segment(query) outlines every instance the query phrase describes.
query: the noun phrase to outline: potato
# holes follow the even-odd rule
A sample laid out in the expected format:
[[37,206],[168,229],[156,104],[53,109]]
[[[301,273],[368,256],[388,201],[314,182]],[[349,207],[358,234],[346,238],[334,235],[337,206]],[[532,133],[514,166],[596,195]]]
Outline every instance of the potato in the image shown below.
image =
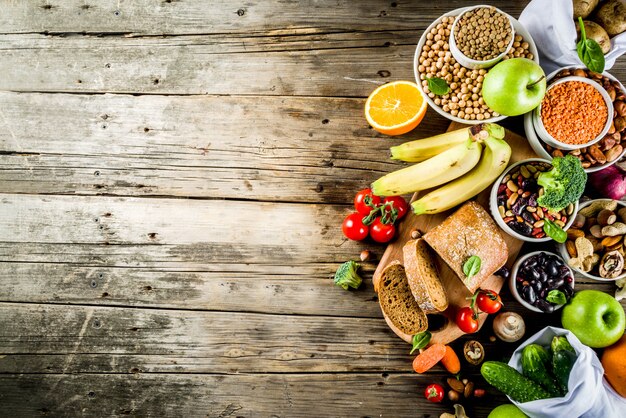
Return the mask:
[[605,29],[608,35],[612,37],[626,31],[626,0],[607,0],[599,9],[596,15],[595,21]]
[[580,17],[585,18],[591,14],[598,4],[600,0],[573,0],[573,17],[575,21]]
[[[610,51],[611,47],[609,35],[607,33],[601,26],[594,22],[585,20],[583,21],[587,38],[595,40],[600,46],[604,55]],[[580,30],[579,23],[575,21],[576,26],[578,41],[580,38]]]

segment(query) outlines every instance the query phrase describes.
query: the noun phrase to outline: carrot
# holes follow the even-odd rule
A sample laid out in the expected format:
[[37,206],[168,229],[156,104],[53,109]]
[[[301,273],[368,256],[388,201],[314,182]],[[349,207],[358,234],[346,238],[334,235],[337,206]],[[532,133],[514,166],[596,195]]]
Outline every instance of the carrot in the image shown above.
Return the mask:
[[460,372],[461,366],[459,358],[451,347],[446,345],[445,348],[445,353],[441,361],[446,370],[452,374],[456,374]]
[[442,344],[436,343],[429,347],[415,358],[413,362],[413,368],[415,372],[420,373],[424,373],[430,369],[438,363],[445,356],[446,350],[446,346]]

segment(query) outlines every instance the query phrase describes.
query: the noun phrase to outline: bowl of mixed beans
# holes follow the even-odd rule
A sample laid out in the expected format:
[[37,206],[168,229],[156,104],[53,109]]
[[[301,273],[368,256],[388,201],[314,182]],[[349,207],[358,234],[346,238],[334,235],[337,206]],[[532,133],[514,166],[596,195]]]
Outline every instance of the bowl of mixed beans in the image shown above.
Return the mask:
[[490,210],[497,224],[508,234],[518,239],[529,242],[544,242],[552,239],[544,232],[545,219],[549,220],[566,230],[572,225],[579,202],[572,203],[560,211],[553,211],[539,205],[537,200],[544,192],[543,188],[537,184],[537,179],[541,172],[548,171],[553,167],[548,159],[532,158],[517,162],[504,171],[493,185],[490,196]]
[[545,95],[541,103],[533,112],[533,122],[535,129],[542,140],[551,146],[566,150],[574,150],[592,146],[601,140],[608,132],[613,122],[613,103],[607,91],[599,84],[593,80],[585,77],[569,76],[552,82],[548,87]]
[[571,150],[550,145],[543,141],[538,135],[533,124],[533,111],[524,116],[524,127],[529,143],[535,152],[540,156],[547,159],[568,155],[573,155],[580,159],[584,169],[589,173],[601,170],[619,161],[626,152],[626,112],[626,89],[615,77],[606,72],[600,74],[592,72],[585,68],[577,66],[571,66],[556,70],[548,76],[548,83],[572,76],[588,78],[600,84],[608,94],[612,101],[613,112],[612,117],[612,123],[604,137],[594,144],[577,149]]
[[[453,26],[457,17],[477,7],[466,7],[451,11],[439,17],[424,31],[418,43],[414,58],[414,73],[417,83],[425,94],[427,102],[431,108],[449,120],[467,124],[476,124],[486,122],[498,122],[506,117],[495,112],[486,105],[482,96],[482,84],[489,68],[470,68],[457,61],[452,54],[450,42]],[[517,57],[524,57],[539,63],[537,48],[530,34],[516,19],[501,11],[509,20],[513,26],[511,47],[506,50],[503,60]],[[428,87],[428,78],[443,78],[449,86],[449,93],[442,95],[435,95]],[[476,58],[482,58],[480,54],[484,53],[486,57],[497,51],[487,48],[478,48],[467,53]],[[504,31],[504,39],[497,42],[505,42],[508,31]]]

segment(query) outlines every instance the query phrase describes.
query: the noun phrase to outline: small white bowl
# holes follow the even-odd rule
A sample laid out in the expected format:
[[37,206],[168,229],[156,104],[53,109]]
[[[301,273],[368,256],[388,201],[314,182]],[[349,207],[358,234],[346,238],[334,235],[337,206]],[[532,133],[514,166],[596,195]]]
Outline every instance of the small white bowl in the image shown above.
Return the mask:
[[[509,235],[520,240],[527,242],[547,242],[553,239],[549,237],[537,238],[530,237],[520,234],[509,227],[502,218],[498,210],[498,204],[497,200],[498,190],[503,178],[515,168],[523,164],[526,164],[532,162],[540,162],[550,164],[550,160],[539,158],[531,158],[516,162],[507,168],[498,178],[494,183],[491,190],[489,205],[492,216],[500,228]],[[566,230],[574,223],[575,214],[578,210],[578,202],[574,202],[574,209],[563,229]]]
[[[472,7],[462,7],[448,12],[435,19],[422,34],[416,48],[413,61],[413,69],[416,82],[420,89],[424,92],[424,96],[429,106],[442,116],[449,120],[468,125],[472,125],[489,122],[491,123],[500,121],[508,117],[503,115],[483,120],[466,120],[450,114],[434,103],[434,100],[425,93],[421,82],[419,68],[419,59],[422,49],[426,42],[426,36],[436,25],[440,23],[443,17],[454,16],[459,15]],[[529,50],[533,55],[533,61],[539,64],[539,53],[535,43],[530,33],[523,26],[519,21],[509,15],[507,15],[512,22],[516,34],[522,36],[524,40],[529,43]]]
[[[626,268],[623,273],[615,278],[611,279],[598,276],[583,271],[577,268],[573,267],[574,270],[581,275],[587,278],[598,281],[611,282],[621,279],[626,278]],[[558,244],[557,248],[561,256],[569,267],[569,263],[570,257],[566,249],[566,244]],[[580,204],[579,208],[575,211],[575,215],[580,210],[588,206],[593,202],[601,200],[613,200],[611,199],[593,199]],[[626,202],[618,201],[618,207],[626,207]]]
[[[527,254],[519,258],[513,265],[509,279],[509,289],[514,298],[522,305],[526,308],[534,312],[545,313],[538,308],[530,304],[522,298],[517,289],[516,281],[519,269],[524,261],[533,256],[543,253],[557,257],[563,258],[554,253],[546,251],[536,251]],[[570,272],[573,280],[570,287],[574,288],[575,284],[575,277],[572,268],[568,265],[566,260],[562,260]],[[554,305],[554,309],[555,311],[563,307],[565,305]]]
[[576,81],[584,83],[589,85],[596,89],[602,96],[607,107],[607,119],[603,129],[595,138],[588,142],[583,144],[568,144],[560,141],[548,133],[544,126],[541,116],[542,103],[533,111],[532,116],[533,125],[537,134],[546,143],[556,148],[568,150],[574,150],[588,147],[600,141],[606,135],[610,128],[613,120],[613,104],[611,98],[603,87],[595,81],[584,77],[572,76],[567,76],[556,81],[548,86],[546,92],[546,96],[551,89],[560,84]]
[[[472,69],[484,69],[492,67],[505,57],[509,52],[513,46],[515,34],[515,28],[511,16],[492,6],[486,5],[479,5],[470,7],[462,13],[456,17],[451,30],[449,41],[450,51],[457,62],[463,66]],[[482,8],[492,8],[507,18],[511,32],[511,39],[504,52],[493,58],[488,60],[476,60],[468,57],[459,50],[454,36],[455,30],[460,19],[463,15],[473,10],[479,9]]]

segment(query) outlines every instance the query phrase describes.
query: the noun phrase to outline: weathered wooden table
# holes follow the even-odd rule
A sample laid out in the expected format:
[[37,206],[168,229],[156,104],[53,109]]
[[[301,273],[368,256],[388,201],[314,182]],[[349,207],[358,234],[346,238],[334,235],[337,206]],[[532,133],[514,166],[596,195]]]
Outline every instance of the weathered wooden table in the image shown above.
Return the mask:
[[[364,99],[380,82],[413,78],[412,59],[420,32],[442,12],[478,1],[245,1],[137,0],[0,0],[0,379],[0,416],[106,416],[110,415],[243,417],[436,416],[452,407],[426,403],[421,393],[428,382],[442,382],[446,375],[441,367],[422,377],[412,372],[408,347],[385,327],[370,280],[359,291],[347,292],[333,285],[330,278],[338,265],[368,247],[379,257],[384,248],[344,240],[339,227],[355,191],[398,165],[388,159],[388,146],[445,131],[448,122],[430,109],[419,129],[401,138],[386,138],[370,130],[362,114]],[[492,392],[484,399],[465,403],[473,418],[483,416],[505,398]],[[491,358],[507,357],[514,347],[488,343],[490,322],[480,335]],[[517,17],[526,1],[499,1],[496,5]],[[545,324],[545,316],[527,316],[531,333]],[[613,291],[612,285],[579,282],[578,287]],[[621,79],[626,80],[626,59],[612,70]],[[480,383],[477,370],[464,366],[465,374]],[[365,265],[364,275],[370,279],[375,263]],[[507,297],[508,309],[523,311]]]

